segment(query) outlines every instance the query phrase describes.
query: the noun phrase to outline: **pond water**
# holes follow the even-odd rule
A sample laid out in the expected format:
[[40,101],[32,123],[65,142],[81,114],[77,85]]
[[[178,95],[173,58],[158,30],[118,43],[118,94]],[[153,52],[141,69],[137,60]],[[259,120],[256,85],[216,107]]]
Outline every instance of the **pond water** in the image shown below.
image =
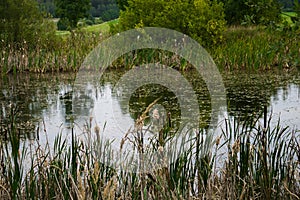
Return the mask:
[[[156,104],[150,110],[151,115],[145,121],[145,125],[152,123],[153,116],[160,116],[161,124],[169,122],[174,129],[179,128],[181,121],[180,105],[175,94],[166,87],[156,84],[147,84],[138,88],[131,94],[128,102],[122,100],[121,95],[114,91],[115,86],[126,71],[120,70],[111,70],[104,73],[99,81],[96,74],[86,74],[87,77],[97,77],[88,80],[85,85],[79,85],[83,90],[74,90],[74,80],[79,77],[75,74],[47,74],[43,75],[31,74],[21,74],[2,77],[0,83],[0,115],[1,135],[5,134],[6,126],[9,122],[9,118],[12,106],[17,109],[16,120],[20,135],[25,138],[34,138],[39,137],[41,141],[46,141],[45,133],[48,140],[53,141],[56,135],[60,133],[67,135],[71,133],[71,127],[78,134],[83,134],[90,125],[100,127],[100,131],[112,138],[122,138],[129,128],[133,128],[136,120],[149,105],[157,99]],[[300,129],[300,77],[298,72],[247,72],[242,71],[231,73],[221,73],[226,90],[227,102],[227,109],[221,108],[222,112],[218,114],[220,122],[226,117],[243,120],[249,117],[261,117],[265,105],[268,109],[268,116],[272,115],[274,123],[280,118],[282,125],[296,129]],[[210,96],[203,80],[193,70],[181,73],[191,84],[199,102],[200,127],[207,127],[210,122],[211,114]]]

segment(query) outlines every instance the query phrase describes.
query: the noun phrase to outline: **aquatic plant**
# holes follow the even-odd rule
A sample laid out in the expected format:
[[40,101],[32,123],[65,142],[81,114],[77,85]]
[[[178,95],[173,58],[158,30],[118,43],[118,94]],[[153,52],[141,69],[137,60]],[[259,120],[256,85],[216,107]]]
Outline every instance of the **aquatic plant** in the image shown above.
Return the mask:
[[[214,139],[214,147],[209,151],[204,151],[207,140],[207,132],[204,128],[199,130],[188,140],[189,148],[179,157],[169,156],[164,164],[154,170],[140,173],[133,171],[122,170],[117,171],[110,165],[111,158],[103,156],[112,151],[110,141],[106,141],[101,137],[104,132],[97,124],[93,124],[93,117],[84,125],[82,134],[84,138],[77,136],[73,130],[69,138],[63,138],[62,134],[58,134],[52,147],[47,141],[44,145],[41,144],[38,130],[35,138],[27,146],[23,144],[25,141],[20,140],[14,122],[18,111],[12,108],[10,116],[10,120],[7,124],[8,135],[7,140],[2,139],[0,143],[0,198],[12,199],[117,199],[192,199],[196,198],[221,199],[297,199],[300,193],[299,176],[300,169],[299,156],[299,131],[294,131],[280,126],[280,122],[273,128],[270,118],[265,125],[261,125],[259,120],[251,119],[244,121],[226,119],[222,133]],[[124,139],[131,134],[135,135],[133,142],[140,153],[148,151],[155,151],[162,152],[166,151],[165,144],[172,136],[170,127],[166,126],[153,139],[151,145],[146,147],[143,142],[143,136],[150,129],[143,126],[143,121],[148,114],[146,113],[137,121],[134,129],[125,134]],[[47,139],[47,129],[41,128]]]

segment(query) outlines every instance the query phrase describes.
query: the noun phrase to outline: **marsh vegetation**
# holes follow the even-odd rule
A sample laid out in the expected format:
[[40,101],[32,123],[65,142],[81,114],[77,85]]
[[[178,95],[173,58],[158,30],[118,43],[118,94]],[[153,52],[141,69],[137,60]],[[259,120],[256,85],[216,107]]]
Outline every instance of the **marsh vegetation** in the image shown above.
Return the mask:
[[[85,15],[90,7],[87,0],[81,15],[85,20],[66,15],[76,1],[66,3],[54,5],[54,1],[43,1],[43,5],[58,6],[60,18],[66,22],[64,31],[58,31],[56,21],[47,13],[40,11],[37,3],[31,0],[19,2],[12,0],[4,0],[0,6],[0,199],[300,199],[300,148],[299,115],[300,19],[300,2],[285,2],[284,13],[276,1],[265,1],[197,0],[193,1],[133,0],[119,0],[120,18],[102,24],[88,25],[96,20]],[[134,28],[141,28],[147,26],[165,27],[176,30],[188,35],[205,47],[221,72],[226,90],[228,110],[220,114],[218,131],[211,133],[208,127],[211,119],[211,107],[209,93],[201,77],[196,77],[195,67],[183,58],[171,52],[154,49],[141,49],[124,54],[113,62],[101,80],[91,83],[84,93],[73,91],[76,74],[88,54],[99,44],[114,34]],[[188,148],[177,157],[168,151],[168,142],[175,138],[175,133],[181,122],[180,106],[175,95],[167,88],[157,85],[146,85],[137,89],[132,96],[128,105],[122,105],[117,96],[111,97],[111,90],[126,71],[147,63],[159,63],[177,70],[190,82],[196,94],[199,105],[201,122],[196,129],[186,130],[191,136],[186,142]],[[161,164],[148,171],[128,170],[112,166],[114,151],[118,151],[125,142],[139,154],[135,167],[142,170],[146,164],[141,156],[145,152],[157,154],[154,159]],[[113,116],[107,115],[110,99],[126,125],[133,124],[124,131],[110,128]],[[164,116],[159,129],[152,129],[151,116]],[[154,102],[160,105],[154,113],[152,107]],[[96,12],[96,1],[92,1],[94,9],[89,12]],[[159,109],[165,110],[164,115],[158,115]],[[116,146],[113,139],[120,141]],[[178,146],[171,146],[179,151]],[[111,134],[111,138],[104,137]]]

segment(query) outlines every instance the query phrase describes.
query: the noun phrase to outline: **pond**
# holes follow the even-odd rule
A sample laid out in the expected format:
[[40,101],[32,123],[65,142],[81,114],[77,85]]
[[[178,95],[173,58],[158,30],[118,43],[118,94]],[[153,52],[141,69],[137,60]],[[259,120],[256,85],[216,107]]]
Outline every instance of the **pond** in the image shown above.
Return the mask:
[[[82,75],[81,80],[87,77],[86,81],[74,84],[78,78],[76,74],[23,74],[4,76],[0,82],[0,115],[1,135],[5,134],[12,107],[16,109],[16,123],[21,137],[30,139],[39,138],[42,142],[53,141],[57,134],[61,133],[67,136],[74,130],[78,134],[83,134],[88,129],[96,126],[100,128],[100,132],[114,139],[120,140],[129,129],[133,129],[135,121],[151,103],[156,102],[149,111],[150,115],[145,121],[145,127],[157,119],[159,125],[155,128],[161,128],[168,123],[175,130],[180,127],[182,119],[179,100],[172,90],[159,84],[146,84],[135,89],[126,101],[122,96],[122,84],[118,84],[126,72],[125,70],[108,70],[101,77],[97,74],[89,73]],[[264,106],[267,106],[268,116],[272,116],[274,123],[280,118],[281,124],[296,129],[300,129],[300,80],[298,72],[284,72],[280,71],[254,72],[239,71],[222,73],[223,82],[226,89],[227,107],[222,108],[218,116],[219,123],[225,118],[244,120],[248,118],[262,117]],[[211,118],[211,112],[210,95],[203,79],[192,70],[181,73],[191,85],[196,95],[199,106],[199,126],[204,128],[209,126]],[[82,88],[74,90],[75,87]]]

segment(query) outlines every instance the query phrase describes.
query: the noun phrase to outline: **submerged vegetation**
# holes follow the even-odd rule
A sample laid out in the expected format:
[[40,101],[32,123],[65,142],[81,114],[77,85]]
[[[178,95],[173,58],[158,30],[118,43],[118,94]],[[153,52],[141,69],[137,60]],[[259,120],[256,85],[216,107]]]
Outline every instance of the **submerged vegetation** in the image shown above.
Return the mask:
[[[195,130],[194,137],[188,141],[189,148],[176,159],[172,156],[161,157],[164,164],[144,173],[139,173],[123,170],[116,170],[110,166],[110,159],[102,156],[111,151],[110,141],[105,141],[102,136],[105,132],[93,123],[93,118],[83,128],[83,137],[77,137],[73,130],[70,138],[63,138],[62,134],[58,134],[52,147],[46,140],[46,145],[42,145],[39,136],[39,128],[34,139],[25,147],[25,141],[20,140],[15,123],[18,112],[12,105],[8,118],[10,122],[6,124],[6,129],[0,128],[4,131],[8,138],[1,138],[0,147],[0,195],[1,199],[139,199],[267,199],[299,199],[300,191],[299,179],[300,165],[300,154],[299,131],[294,131],[290,129],[281,127],[279,122],[275,127],[271,126],[271,119],[262,125],[258,120],[234,121],[226,119],[221,134],[214,137],[214,145],[209,151],[205,151],[207,140],[211,139],[205,129]],[[166,142],[174,136],[168,134],[170,129],[166,126],[162,131],[153,136],[152,141],[158,141],[151,143],[147,150],[162,152],[167,151]],[[124,141],[129,134],[133,135],[136,140],[132,142],[141,154],[146,148],[142,135],[147,134],[148,128],[141,126],[142,121],[137,120],[135,129],[125,134]],[[43,134],[48,135],[45,128]],[[144,164],[140,159],[140,164]]]

